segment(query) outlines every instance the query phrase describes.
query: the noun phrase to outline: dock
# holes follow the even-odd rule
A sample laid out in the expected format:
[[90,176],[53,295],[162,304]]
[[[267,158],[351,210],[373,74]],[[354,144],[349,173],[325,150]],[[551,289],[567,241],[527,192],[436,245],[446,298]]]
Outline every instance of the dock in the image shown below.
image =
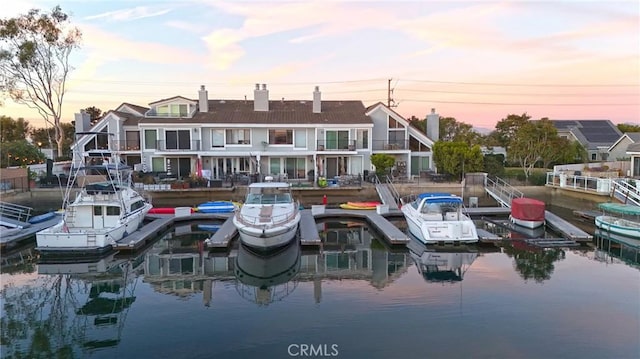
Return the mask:
[[575,210],[574,209],[573,214],[578,217],[589,220],[594,221],[596,216],[602,215],[602,211],[590,210]]
[[495,234],[483,229],[479,228],[476,229],[479,239],[480,242],[490,242],[501,241],[505,239]]
[[[7,229],[3,229],[0,235],[0,248],[3,252],[17,246],[23,242],[35,236],[37,232],[53,226],[61,221],[62,217],[59,213],[42,222],[32,224],[27,222],[21,222],[20,227]],[[10,219],[5,218],[4,221],[8,221]]]
[[237,229],[233,222],[233,216],[228,216],[228,217],[219,229],[215,232],[211,238],[205,240],[207,247],[211,249],[228,249],[231,241],[237,234]]
[[112,247],[116,250],[120,250],[131,251],[136,250],[146,245],[150,241],[155,239],[160,233],[168,230],[174,224],[174,217],[165,217],[163,218],[156,218],[136,231],[121,239]]
[[507,207],[473,207],[469,208],[464,208],[463,211],[466,214],[472,217],[481,216],[507,216],[511,214],[511,208]]
[[300,210],[301,216],[301,220],[299,226],[300,241],[303,246],[317,246],[321,245],[321,241],[315,220],[310,210]]
[[568,239],[580,242],[591,241],[594,237],[572,224],[558,216],[547,210],[545,212],[545,219],[547,226],[560,234],[564,237]]
[[355,218],[365,220],[367,224],[379,232],[388,243],[392,245],[397,245],[409,243],[410,239],[407,235],[391,223],[382,215],[372,210],[353,210],[331,209],[327,209],[323,213],[315,215],[315,218]]

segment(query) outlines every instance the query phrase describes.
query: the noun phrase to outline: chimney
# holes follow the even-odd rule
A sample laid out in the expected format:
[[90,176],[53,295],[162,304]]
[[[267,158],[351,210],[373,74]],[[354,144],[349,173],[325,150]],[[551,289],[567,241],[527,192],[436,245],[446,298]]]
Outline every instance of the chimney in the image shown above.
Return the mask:
[[313,113],[321,113],[321,93],[318,86],[315,86],[315,89],[313,93],[313,104],[312,109]]
[[86,112],[84,110],[80,110],[80,113],[78,113],[74,114],[75,120],[75,129],[76,133],[85,132],[89,131],[90,127],[91,127],[90,122],[90,115]]
[[435,142],[439,140],[439,115],[435,112],[435,108],[432,108],[430,114],[426,116],[426,134],[428,138]]
[[256,87],[254,91],[254,111],[269,111],[269,94],[267,89],[266,84],[262,84],[262,88],[260,90],[260,85],[256,83]]
[[208,91],[206,91],[205,86],[203,85],[202,84],[198,93],[199,95],[199,112],[207,112],[209,111],[208,100]]

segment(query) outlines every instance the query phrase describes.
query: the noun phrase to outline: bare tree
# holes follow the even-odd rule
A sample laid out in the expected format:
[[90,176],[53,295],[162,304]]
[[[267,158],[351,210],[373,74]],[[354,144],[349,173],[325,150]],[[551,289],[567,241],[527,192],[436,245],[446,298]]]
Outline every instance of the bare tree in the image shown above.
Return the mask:
[[0,20],[0,88],[4,95],[8,94],[13,101],[37,110],[46,122],[53,127],[58,154],[64,153],[63,146],[64,134],[60,123],[67,76],[72,68],[69,64],[69,57],[72,51],[79,46],[82,35],[78,28],[69,26],[68,16],[57,5],[48,13],[33,8],[27,13],[14,18]]

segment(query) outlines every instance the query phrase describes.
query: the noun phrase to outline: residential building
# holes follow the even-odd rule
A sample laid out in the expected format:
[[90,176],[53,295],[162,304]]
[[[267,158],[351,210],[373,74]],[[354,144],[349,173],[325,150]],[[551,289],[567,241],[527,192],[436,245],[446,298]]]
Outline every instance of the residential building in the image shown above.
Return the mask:
[[[373,170],[370,159],[373,153],[387,153],[396,157],[396,172],[400,174],[418,174],[420,170],[433,169],[432,152],[433,141],[420,131],[410,126],[407,120],[380,102],[366,109],[361,101],[323,101],[318,86],[311,95],[311,100],[270,100],[266,84],[255,84],[254,100],[210,100],[206,88],[201,85],[197,99],[176,96],[152,102],[146,107],[124,103],[114,110],[110,111],[88,131],[88,115],[82,113],[76,115],[76,131],[81,134],[74,144],[85,151],[108,148],[119,151],[124,161],[142,171],[162,173],[175,178],[183,178],[200,169],[205,177],[221,179],[233,174],[261,177],[271,175],[278,178],[315,180],[319,176],[333,177],[343,175],[358,175],[365,176]],[[95,135],[96,132],[110,133],[106,136]],[[433,110],[431,116],[438,116]]]
[[587,150],[589,161],[606,161],[609,157],[609,148],[620,138],[622,134],[618,128],[609,120],[552,120],[552,122],[557,129],[560,137],[567,138],[572,141],[577,141]]
[[627,154],[631,160],[631,177],[640,178],[640,142],[629,145],[627,148]]
[[627,132],[622,135],[616,142],[609,147],[608,151],[610,160],[625,160],[629,158],[627,151],[628,146],[635,143],[640,143],[640,132]]

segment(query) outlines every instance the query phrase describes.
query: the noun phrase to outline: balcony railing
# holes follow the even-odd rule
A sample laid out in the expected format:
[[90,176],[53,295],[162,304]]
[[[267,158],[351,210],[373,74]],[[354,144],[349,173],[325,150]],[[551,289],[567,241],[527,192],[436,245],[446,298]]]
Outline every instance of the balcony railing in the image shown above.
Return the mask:
[[317,140],[317,151],[356,151],[356,140]]
[[373,140],[373,150],[404,150],[409,149],[409,140],[394,140],[390,141],[386,140]]
[[160,151],[173,151],[177,152],[184,151],[201,151],[201,140],[195,140],[182,142],[178,142],[172,141],[168,143],[162,139],[157,142],[157,149]]
[[116,148],[121,151],[139,151],[141,147],[140,146],[140,141],[136,140],[125,140],[123,141],[114,141],[113,144],[114,148]]

